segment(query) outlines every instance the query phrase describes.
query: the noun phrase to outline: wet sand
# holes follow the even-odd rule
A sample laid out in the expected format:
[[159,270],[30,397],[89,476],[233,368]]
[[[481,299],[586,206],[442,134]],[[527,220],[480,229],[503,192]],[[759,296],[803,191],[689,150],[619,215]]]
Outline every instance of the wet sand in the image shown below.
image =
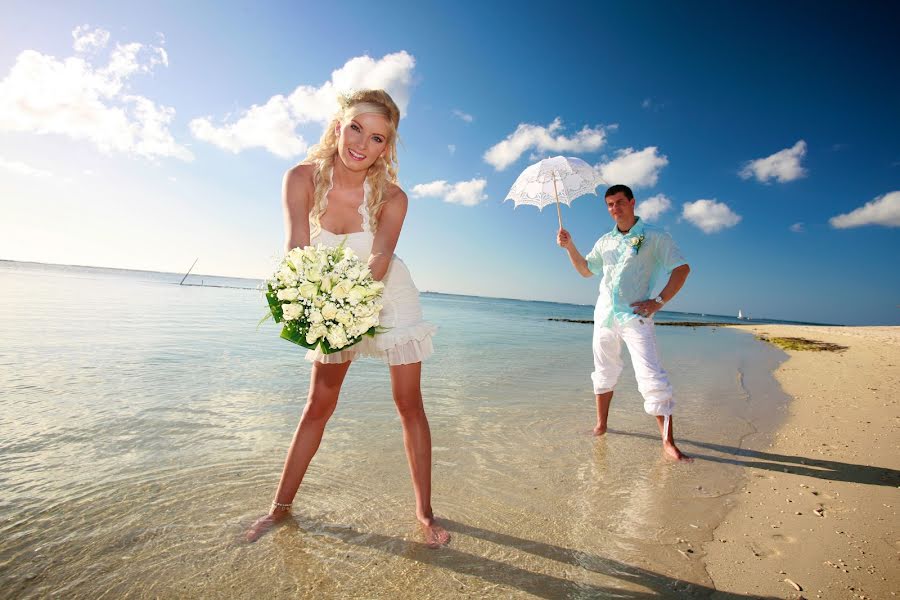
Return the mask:
[[745,465],[750,467],[746,485],[729,499],[731,510],[704,548],[706,568],[718,591],[781,598],[838,598],[871,599],[900,597],[900,522],[898,518],[900,471],[898,426],[900,422],[900,327],[828,327],[769,325],[737,327],[751,333],[773,337],[799,337],[846,346],[847,350],[835,352],[787,351],[790,358],[775,371],[777,380],[792,398],[786,422],[778,429],[770,446],[748,436]]

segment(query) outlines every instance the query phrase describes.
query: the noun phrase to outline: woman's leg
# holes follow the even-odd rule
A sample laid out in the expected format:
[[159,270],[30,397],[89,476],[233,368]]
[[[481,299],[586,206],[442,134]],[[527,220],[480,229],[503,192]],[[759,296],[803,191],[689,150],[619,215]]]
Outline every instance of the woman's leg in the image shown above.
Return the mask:
[[429,426],[423,405],[420,385],[421,375],[421,362],[404,365],[391,366],[392,391],[402,425],[404,442],[412,480],[416,504],[416,517],[425,530],[428,543],[435,546],[447,543],[450,537],[447,531],[436,524],[431,505],[431,439]]
[[[342,383],[351,363],[347,362],[336,364],[313,363],[308,399],[286,457],[280,481],[275,496],[275,502],[281,504],[291,504],[308,467],[320,444],[327,421],[335,410]],[[289,514],[289,509],[279,508],[274,503],[269,514],[256,521],[251,527],[246,536],[249,541],[254,541]]]

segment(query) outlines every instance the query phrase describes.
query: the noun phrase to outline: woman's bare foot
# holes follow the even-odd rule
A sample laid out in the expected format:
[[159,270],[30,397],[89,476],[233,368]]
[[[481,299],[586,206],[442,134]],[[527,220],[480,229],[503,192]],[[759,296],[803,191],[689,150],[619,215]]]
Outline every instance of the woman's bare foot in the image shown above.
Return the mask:
[[607,430],[607,428],[606,424],[598,424],[593,430],[593,435],[596,436],[601,436],[605,434]]
[[446,545],[450,542],[450,534],[447,530],[437,523],[436,519],[432,516],[418,516],[418,520],[425,536],[426,545],[430,548],[436,549]]
[[277,510],[260,518],[253,523],[244,535],[245,540],[250,543],[254,542],[284,521],[290,516],[290,511],[284,510]]
[[665,456],[669,459],[682,462],[693,462],[694,459],[682,453],[673,442],[665,441],[664,444],[664,450]]

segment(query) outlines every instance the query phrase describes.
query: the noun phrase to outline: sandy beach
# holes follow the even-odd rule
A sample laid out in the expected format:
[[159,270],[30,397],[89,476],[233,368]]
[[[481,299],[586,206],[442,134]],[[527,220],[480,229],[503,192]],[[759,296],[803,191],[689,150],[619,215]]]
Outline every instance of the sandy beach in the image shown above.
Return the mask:
[[900,469],[897,428],[900,421],[900,327],[824,327],[777,325],[745,325],[738,328],[767,337],[800,337],[848,347],[837,352],[788,350],[789,359],[776,371],[776,378],[792,399],[786,420],[767,447],[754,446],[754,437],[748,438],[745,465],[750,466],[746,485],[731,497],[731,510],[705,547],[705,564],[717,590],[777,598],[840,598],[873,599],[900,597],[900,530],[898,516]]

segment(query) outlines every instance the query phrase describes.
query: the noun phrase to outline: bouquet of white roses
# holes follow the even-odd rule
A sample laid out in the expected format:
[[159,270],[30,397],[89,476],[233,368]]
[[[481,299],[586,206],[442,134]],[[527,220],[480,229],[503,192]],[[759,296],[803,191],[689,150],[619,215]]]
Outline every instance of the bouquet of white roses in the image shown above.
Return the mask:
[[385,284],[374,280],[369,270],[352,249],[341,244],[337,248],[320,245],[291,249],[278,267],[273,277],[266,282],[267,287],[266,296],[272,316],[276,323],[283,323],[281,337],[309,349],[320,348],[323,354],[333,353],[355,344],[365,335],[373,336],[380,331],[378,316],[382,308],[381,297]]

